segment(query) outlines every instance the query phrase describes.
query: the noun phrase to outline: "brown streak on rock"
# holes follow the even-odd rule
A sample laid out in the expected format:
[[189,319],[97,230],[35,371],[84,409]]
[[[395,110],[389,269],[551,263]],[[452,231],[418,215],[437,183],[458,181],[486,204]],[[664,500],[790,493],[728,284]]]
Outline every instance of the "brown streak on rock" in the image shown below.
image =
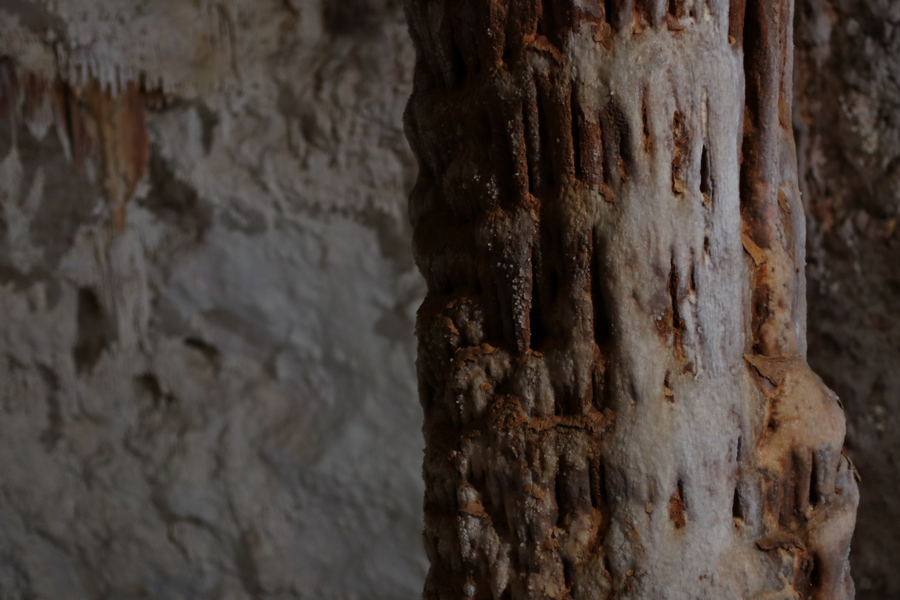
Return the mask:
[[30,72],[18,74],[15,62],[7,57],[2,64],[0,79],[7,81],[0,92],[0,114],[9,110],[12,119],[20,110],[18,103],[18,81],[24,81],[22,115],[26,122],[37,118],[37,111],[47,101],[54,109],[54,117],[77,168],[82,169],[89,158],[99,158],[104,168],[104,192],[111,205],[115,230],[121,232],[125,226],[125,207],[148,170],[150,149],[145,120],[145,104],[154,102],[155,97],[169,98],[155,90],[146,91],[138,81],[129,81],[117,95],[94,79],[81,87],[76,87],[59,77],[51,86],[40,75]]
[[673,524],[676,530],[684,528],[686,524],[685,507],[683,496],[683,483],[680,479],[675,491],[669,501],[669,517]]
[[729,16],[728,31],[729,43],[732,45],[741,45],[743,42],[743,36],[746,0],[730,0],[729,7]]

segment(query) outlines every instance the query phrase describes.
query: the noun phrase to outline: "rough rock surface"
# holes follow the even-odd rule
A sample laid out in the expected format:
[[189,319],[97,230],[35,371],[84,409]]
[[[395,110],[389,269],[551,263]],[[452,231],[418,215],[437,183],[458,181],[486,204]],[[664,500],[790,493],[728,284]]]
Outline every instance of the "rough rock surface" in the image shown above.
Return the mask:
[[417,171],[401,130],[402,111],[411,88],[412,53],[399,5],[387,1],[319,2],[311,0],[0,1],[0,418],[0,599],[197,598],[417,598],[426,569],[421,544],[421,410],[416,402],[412,329],[423,288],[410,256],[405,197]]
[[424,594],[428,600],[786,598],[845,599],[854,596],[847,560],[858,498],[852,466],[842,452],[846,424],[838,399],[806,365],[805,235],[791,120],[793,2],[505,0],[478,3],[406,1],[417,54],[416,74],[405,126],[421,169],[410,199],[416,261],[429,287],[417,320],[419,393],[425,413],[426,548],[431,564]]
[[[416,171],[397,124],[411,87],[413,54],[398,3],[381,0],[0,0],[0,57],[0,111],[0,598],[418,598],[426,569],[421,549],[420,408],[415,403],[411,324],[422,290],[411,262],[404,204]],[[900,332],[897,318],[900,202],[896,163],[900,150],[900,2],[896,0],[798,0],[798,59],[795,113],[803,195],[809,206],[809,360],[844,401],[848,417],[847,446],[863,474],[860,513],[851,557],[859,599],[879,600],[897,597],[896,557],[900,555],[900,504],[897,499]],[[107,186],[103,148],[96,143],[81,168],[72,154],[70,130],[57,131],[51,105],[16,120],[14,158],[7,97],[13,71],[23,112],[29,72],[55,90],[57,74],[72,89],[119,85],[119,99],[140,93],[147,154],[124,151],[131,160]],[[116,214],[124,215],[124,232],[116,234]]]
[[808,209],[809,363],[842,398],[847,412],[847,447],[861,473],[859,514],[850,558],[860,600],[885,600],[900,597],[897,566],[900,555],[900,501],[897,494],[900,463],[900,322],[897,311],[900,306],[900,231],[896,231],[900,215],[900,0],[804,0],[798,3],[796,36],[797,48],[794,125],[797,135],[802,189]]

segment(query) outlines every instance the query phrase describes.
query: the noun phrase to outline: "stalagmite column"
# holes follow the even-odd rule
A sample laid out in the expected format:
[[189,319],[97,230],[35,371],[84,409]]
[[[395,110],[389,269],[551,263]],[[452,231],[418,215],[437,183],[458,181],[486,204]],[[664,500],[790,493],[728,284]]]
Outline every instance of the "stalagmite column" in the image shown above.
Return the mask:
[[425,412],[425,542],[431,565],[425,592],[426,599],[785,598],[848,598],[854,596],[847,560],[858,497],[852,467],[842,453],[844,419],[838,400],[805,363],[804,226],[791,127],[792,0],[561,0],[407,0],[407,13],[417,52],[415,88],[406,116],[407,134],[419,158],[420,174],[410,199],[416,259],[430,290],[418,316],[420,398]]

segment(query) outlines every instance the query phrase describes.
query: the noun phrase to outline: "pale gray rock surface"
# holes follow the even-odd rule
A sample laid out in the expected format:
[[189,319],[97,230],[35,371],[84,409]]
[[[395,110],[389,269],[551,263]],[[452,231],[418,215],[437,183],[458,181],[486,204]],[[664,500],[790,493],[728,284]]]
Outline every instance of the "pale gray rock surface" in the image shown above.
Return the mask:
[[426,568],[421,542],[421,414],[415,390],[413,318],[424,289],[412,263],[404,203],[416,169],[401,130],[402,112],[411,87],[412,55],[399,5],[384,1],[325,3],[314,1],[0,1],[0,5],[0,53],[23,101],[30,75],[52,83],[57,74],[76,90],[98,82],[118,98],[131,80],[168,97],[146,116],[150,165],[126,206],[124,230],[110,228],[113,202],[103,193],[103,164],[88,159],[80,170],[70,158],[71,135],[59,134],[50,117],[3,114],[0,137],[0,599],[187,598],[417,598]]

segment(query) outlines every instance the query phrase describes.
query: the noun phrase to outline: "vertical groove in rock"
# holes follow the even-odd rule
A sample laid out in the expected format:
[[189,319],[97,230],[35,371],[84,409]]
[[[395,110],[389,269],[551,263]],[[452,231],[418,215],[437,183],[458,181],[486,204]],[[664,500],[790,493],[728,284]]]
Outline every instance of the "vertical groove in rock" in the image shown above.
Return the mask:
[[[585,2],[570,0],[496,0],[489,3],[407,2],[407,13],[418,56],[416,88],[406,113],[407,133],[422,165],[410,202],[415,233],[414,253],[430,290],[418,316],[420,390],[425,413],[426,543],[432,563],[425,598],[660,598],[750,597],[771,592],[832,599],[852,595],[845,559],[856,503],[855,485],[840,452],[844,425],[836,400],[805,364],[802,229],[789,119],[790,2],[747,2],[717,1]],[[439,39],[457,40],[467,78],[461,90],[443,72]]]

